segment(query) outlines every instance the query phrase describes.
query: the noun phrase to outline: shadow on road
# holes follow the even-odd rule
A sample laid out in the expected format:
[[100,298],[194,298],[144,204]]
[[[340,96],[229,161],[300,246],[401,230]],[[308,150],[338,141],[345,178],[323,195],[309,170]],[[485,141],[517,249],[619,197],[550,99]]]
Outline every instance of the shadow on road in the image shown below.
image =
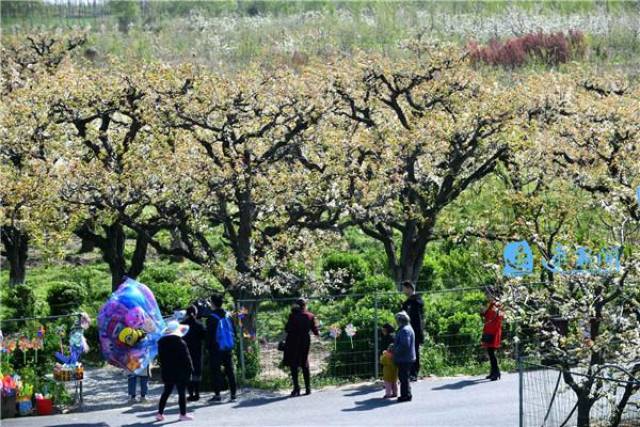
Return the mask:
[[458,390],[470,386],[482,383],[487,382],[487,380],[481,379],[474,380],[464,380],[453,383],[447,384],[437,387],[433,388],[434,391],[441,390]]
[[125,424],[120,427],[147,427],[154,426],[156,427],[161,426],[168,425],[180,422],[178,419],[174,419],[176,420],[166,421],[166,420],[161,423],[156,422],[155,420],[152,422],[141,422],[130,424]]
[[86,423],[80,424],[76,423],[70,424],[58,424],[46,426],[44,427],[110,427],[109,425],[103,422],[99,422],[101,423]]
[[370,398],[370,399],[355,402],[356,406],[352,408],[343,409],[342,412],[367,411],[392,405],[396,403],[395,399]]
[[[233,408],[241,408],[261,406],[271,404],[280,401],[284,400],[289,399],[289,396],[279,396],[277,397],[260,397],[241,401]],[[305,397],[299,397],[300,399]]]
[[348,397],[359,396],[369,394],[378,391],[382,392],[384,390],[380,387],[379,387],[372,385],[368,385],[353,389],[349,390],[348,389],[349,393],[343,395]]

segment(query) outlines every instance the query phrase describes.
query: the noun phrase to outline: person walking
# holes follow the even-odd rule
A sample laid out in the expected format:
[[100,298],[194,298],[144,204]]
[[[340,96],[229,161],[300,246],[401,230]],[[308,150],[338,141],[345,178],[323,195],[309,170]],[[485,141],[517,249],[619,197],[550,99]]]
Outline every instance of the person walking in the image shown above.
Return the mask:
[[395,337],[393,361],[398,368],[398,375],[400,383],[400,395],[397,402],[402,402],[411,401],[412,397],[410,383],[410,375],[411,369],[414,364],[416,358],[415,349],[415,335],[411,325],[409,315],[404,311],[396,314],[395,318],[398,325],[398,330]]
[[206,334],[204,326],[197,320],[198,310],[196,306],[192,305],[186,309],[186,316],[181,323],[190,327],[187,333],[183,338],[189,350],[193,365],[193,372],[187,388],[189,395],[187,398],[188,401],[198,401],[200,398],[200,385],[202,373],[202,344]]
[[222,308],[223,304],[223,297],[220,295],[213,295],[210,300],[211,310],[204,314],[206,318],[206,328],[207,344],[214,391],[214,395],[208,402],[220,402],[222,399],[220,394],[223,387],[223,375],[221,369],[222,367],[226,376],[230,392],[230,401],[236,401],[236,383],[233,364],[233,354],[235,330],[233,323],[228,313]]
[[186,414],[186,388],[191,376],[193,370],[193,366],[187,345],[182,338],[188,331],[189,326],[180,324],[175,320],[168,323],[161,337],[158,341],[158,358],[161,369],[161,377],[164,384],[164,389],[160,398],[156,421],[164,421],[164,412],[167,401],[172,392],[174,387],[177,388],[179,399],[180,421],[186,421],[193,420],[193,416]]
[[301,368],[305,385],[305,395],[311,394],[310,381],[310,375],[308,357],[310,346],[310,331],[318,337],[319,333],[315,317],[311,312],[307,311],[307,304],[305,299],[300,298],[293,304],[292,309],[285,327],[286,336],[284,348],[283,364],[290,367],[293,385],[293,389],[290,395],[292,397],[300,396],[300,388],[298,374],[299,369]]
[[500,305],[492,298],[490,298],[487,308],[482,314],[484,321],[481,343],[482,347],[486,349],[490,362],[491,367],[490,374],[485,378],[493,381],[500,380],[501,375],[496,355],[496,350],[501,346],[502,326],[503,315],[500,309]]
[[402,284],[402,289],[407,298],[402,306],[402,311],[406,312],[409,316],[411,325],[415,335],[415,352],[416,358],[414,363],[411,368],[410,377],[410,381],[417,381],[420,371],[420,347],[424,341],[424,303],[420,295],[416,294],[415,287],[411,281],[404,281]]

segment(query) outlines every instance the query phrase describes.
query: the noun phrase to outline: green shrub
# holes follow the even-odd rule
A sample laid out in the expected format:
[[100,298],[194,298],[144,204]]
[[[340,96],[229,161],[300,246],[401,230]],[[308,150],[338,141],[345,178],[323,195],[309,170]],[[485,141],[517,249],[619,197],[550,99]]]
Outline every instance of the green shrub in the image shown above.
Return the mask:
[[12,309],[11,316],[15,318],[31,317],[36,314],[36,296],[31,286],[26,284],[20,284],[10,288],[7,294],[7,298],[4,304]]
[[[342,279],[326,289],[331,294],[349,293],[353,285],[365,279],[368,274],[368,268],[367,264],[362,257],[356,254],[344,252],[334,252],[325,257],[322,264],[322,272],[332,274]],[[344,273],[344,276],[339,275]]]
[[484,293],[479,292],[449,293],[432,295],[425,298],[425,327],[427,336],[435,345],[443,345],[447,350],[447,362],[450,364],[463,365],[476,359],[481,351],[480,338],[482,333],[483,323],[480,313],[485,302]]
[[174,283],[178,281],[178,271],[175,266],[163,263],[157,263],[155,264],[148,265],[140,275],[137,280],[149,286],[160,283]]
[[81,284],[70,282],[58,282],[49,287],[47,294],[47,301],[49,305],[51,315],[58,315],[74,313],[84,302],[87,296],[85,288]]
[[185,309],[192,301],[192,296],[189,287],[177,284],[160,282],[162,283],[149,283],[148,286],[154,294],[161,312],[163,314],[169,314],[178,309]]

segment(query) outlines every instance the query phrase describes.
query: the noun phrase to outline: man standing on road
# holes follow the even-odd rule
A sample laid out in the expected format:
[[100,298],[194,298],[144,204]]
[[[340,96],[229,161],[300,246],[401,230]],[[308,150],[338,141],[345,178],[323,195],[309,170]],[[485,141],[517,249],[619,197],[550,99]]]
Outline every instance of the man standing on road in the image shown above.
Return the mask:
[[407,296],[407,300],[402,304],[402,311],[405,311],[409,316],[411,326],[415,334],[415,361],[411,369],[410,376],[411,381],[417,381],[420,369],[420,347],[424,341],[424,303],[420,295],[416,294],[414,284],[410,281],[405,281],[402,284],[403,293]]
[[235,402],[236,396],[236,384],[233,365],[233,338],[235,334],[233,323],[229,317],[227,312],[222,308],[223,302],[222,296],[218,295],[211,296],[211,310],[207,310],[206,317],[207,340],[214,391],[215,395],[208,401],[215,402],[219,402],[222,400],[220,394],[223,384],[223,379],[221,369],[223,366],[230,392],[230,400]]

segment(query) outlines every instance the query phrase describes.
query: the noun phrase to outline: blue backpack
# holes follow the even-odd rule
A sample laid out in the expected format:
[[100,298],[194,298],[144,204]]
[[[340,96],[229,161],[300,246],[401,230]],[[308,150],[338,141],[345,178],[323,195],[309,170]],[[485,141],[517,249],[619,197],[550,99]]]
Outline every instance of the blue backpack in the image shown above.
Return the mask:
[[216,330],[216,341],[220,351],[228,351],[234,349],[234,341],[233,328],[230,317],[226,314],[224,318],[221,318],[217,315],[212,313],[212,317],[216,319],[218,322]]

